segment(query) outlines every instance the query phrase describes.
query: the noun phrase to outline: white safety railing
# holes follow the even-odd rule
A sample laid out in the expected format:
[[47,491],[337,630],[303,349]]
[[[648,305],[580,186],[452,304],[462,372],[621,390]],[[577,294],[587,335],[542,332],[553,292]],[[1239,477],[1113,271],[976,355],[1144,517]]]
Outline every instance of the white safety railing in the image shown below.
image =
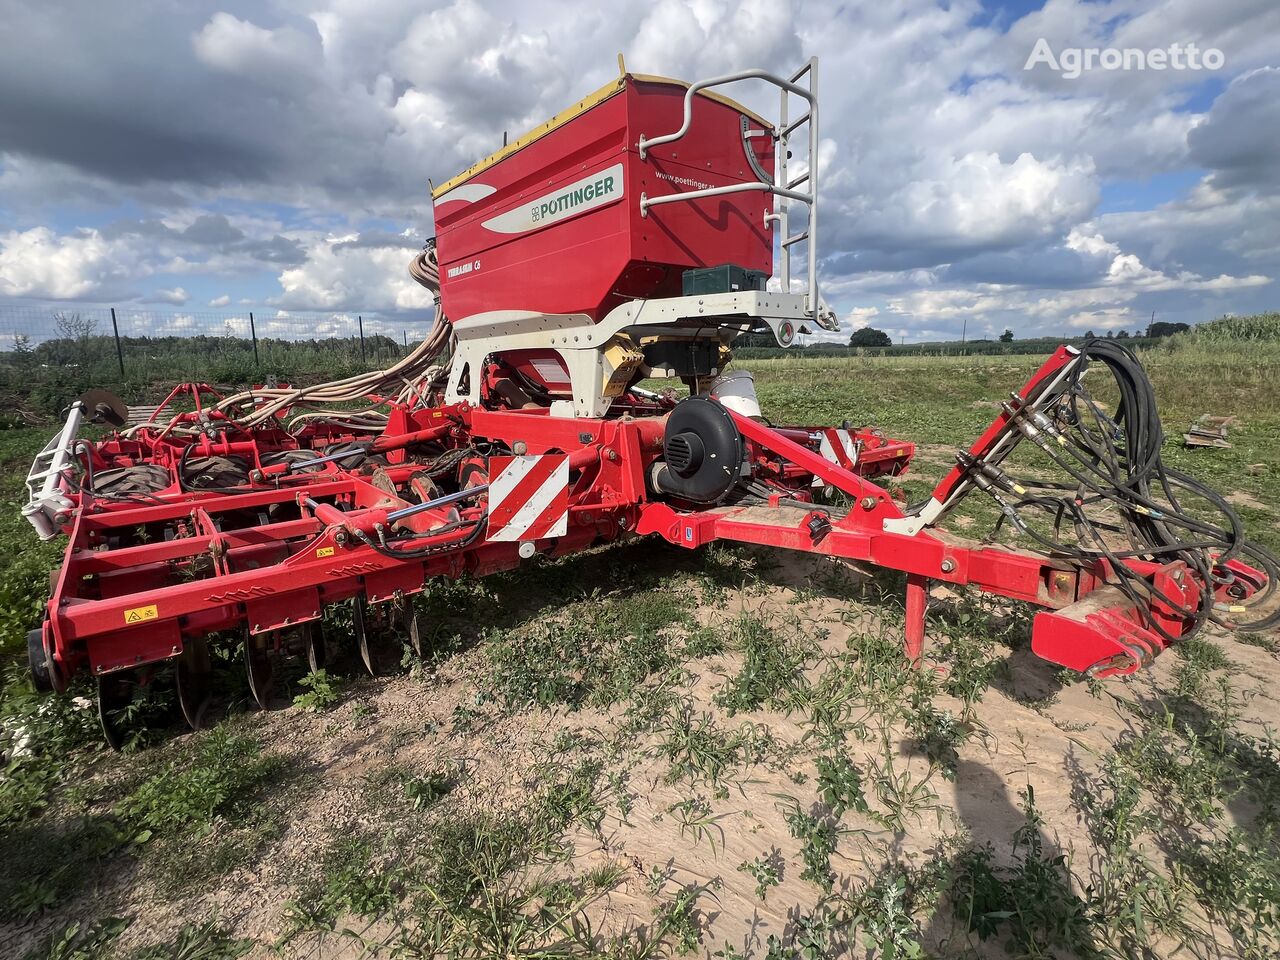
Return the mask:
[[[774,181],[741,183],[652,197],[641,194],[640,207],[643,217],[652,206],[751,191],[766,191],[778,197],[774,212],[765,215],[766,226],[777,223],[781,239],[780,282],[783,292],[791,291],[791,250],[797,243],[806,242],[807,262],[806,312],[817,322],[820,310],[817,270],[817,218],[819,129],[817,92],[818,62],[815,57],[788,79],[760,70],[749,70],[697,82],[688,87],[684,98],[682,126],[673,133],[651,138],[641,135],[637,144],[642,161],[654,147],[681,140],[691,127],[693,97],[705,89],[746,80],[762,80],[780,89],[779,121],[772,134],[776,143]],[[791,179],[789,148],[793,134],[807,126],[808,152],[804,172]],[[787,200],[806,204],[807,216],[804,229],[792,236]],[[807,104],[804,112],[792,121],[790,110],[792,96],[801,98]],[[750,132],[744,130],[744,145],[750,161],[754,159],[749,140]],[[760,174],[757,162],[751,166]],[[808,87],[800,85],[807,77]]]

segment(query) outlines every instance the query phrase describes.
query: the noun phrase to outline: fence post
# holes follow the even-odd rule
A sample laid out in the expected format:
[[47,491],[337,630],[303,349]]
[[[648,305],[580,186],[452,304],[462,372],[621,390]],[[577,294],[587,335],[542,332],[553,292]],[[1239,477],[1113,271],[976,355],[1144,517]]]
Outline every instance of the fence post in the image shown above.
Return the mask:
[[256,330],[254,318],[252,311],[249,311],[249,317],[250,327],[253,350],[255,361],[255,367],[260,366],[258,348],[258,344],[256,336]]
[[402,329],[403,343],[405,348],[407,349],[407,329]]
[[361,353],[362,364],[367,362],[365,341],[363,329],[362,316],[358,315],[358,325]]
[[125,372],[123,358],[122,347],[119,333],[115,308],[111,306],[110,311],[113,329],[114,338],[117,351],[117,355],[120,374],[122,381],[125,377]]

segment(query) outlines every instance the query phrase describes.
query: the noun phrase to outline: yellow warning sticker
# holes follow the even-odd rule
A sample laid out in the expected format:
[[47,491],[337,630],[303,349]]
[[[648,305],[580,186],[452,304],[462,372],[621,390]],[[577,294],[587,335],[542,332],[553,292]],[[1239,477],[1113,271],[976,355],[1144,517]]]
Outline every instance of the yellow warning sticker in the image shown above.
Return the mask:
[[315,554],[316,558],[321,558],[333,556],[335,553],[335,547],[330,546],[328,547],[321,547],[316,549]]
[[158,609],[156,605],[149,605],[141,607],[128,609],[124,611],[124,617],[125,623],[130,625],[144,622],[154,620],[158,618]]

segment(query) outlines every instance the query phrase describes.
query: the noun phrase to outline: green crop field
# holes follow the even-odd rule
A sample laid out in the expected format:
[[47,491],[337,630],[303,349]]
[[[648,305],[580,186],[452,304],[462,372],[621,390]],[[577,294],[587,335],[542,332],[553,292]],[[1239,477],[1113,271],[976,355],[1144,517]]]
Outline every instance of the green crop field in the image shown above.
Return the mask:
[[[400,674],[368,680],[348,649],[328,673],[296,671],[280,710],[252,712],[232,647],[222,670],[220,722],[194,735],[178,725],[163,689],[139,709],[136,740],[123,755],[101,748],[86,683],[60,698],[36,697],[23,677],[25,632],[36,620],[59,549],[39,543],[20,516],[25,470],[53,427],[0,430],[0,647],[6,674],[0,701],[0,956],[43,958],[404,957],[885,957],[1273,957],[1280,948],[1280,648],[1274,635],[1213,632],[1177,647],[1136,678],[1093,682],[1059,672],[1030,655],[1028,610],[955,593],[934,599],[929,624],[929,670],[902,669],[900,578],[737,548],[688,552],[640,540],[474,582],[439,585],[418,600],[436,630],[430,656],[405,654]],[[1229,495],[1254,539],[1280,550],[1280,315],[1210,323],[1141,352],[1162,406],[1166,461]],[[776,423],[873,425],[921,445],[915,467],[895,484],[909,502],[920,499],[1042,360],[1040,356],[748,359],[765,413]],[[1232,416],[1228,449],[1184,449],[1180,434],[1201,415]],[[995,513],[975,495],[949,523],[979,538]]]

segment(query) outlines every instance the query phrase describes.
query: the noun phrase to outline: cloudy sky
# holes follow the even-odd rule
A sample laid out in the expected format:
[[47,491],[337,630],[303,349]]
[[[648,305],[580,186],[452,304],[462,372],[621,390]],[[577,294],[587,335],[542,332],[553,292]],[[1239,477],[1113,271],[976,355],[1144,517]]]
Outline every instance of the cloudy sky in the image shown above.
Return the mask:
[[[430,303],[404,272],[407,259],[433,231],[427,179],[443,180],[613,77],[619,50],[632,71],[694,79],[751,66],[787,72],[813,53],[822,60],[823,288],[849,329],[869,323],[908,340],[997,333],[1008,325],[1021,336],[1143,327],[1150,318],[1191,321],[1280,307],[1280,5],[1273,0],[1009,0],[659,0],[608,4],[551,0],[288,0],[255,3],[215,0],[0,0],[0,302],[148,303],[199,311],[250,303],[273,309],[421,313]],[[1024,69],[1041,38],[1057,59],[1069,48],[1167,50],[1174,43],[1221,52],[1220,69],[1086,70],[1072,79],[1043,60]]]

